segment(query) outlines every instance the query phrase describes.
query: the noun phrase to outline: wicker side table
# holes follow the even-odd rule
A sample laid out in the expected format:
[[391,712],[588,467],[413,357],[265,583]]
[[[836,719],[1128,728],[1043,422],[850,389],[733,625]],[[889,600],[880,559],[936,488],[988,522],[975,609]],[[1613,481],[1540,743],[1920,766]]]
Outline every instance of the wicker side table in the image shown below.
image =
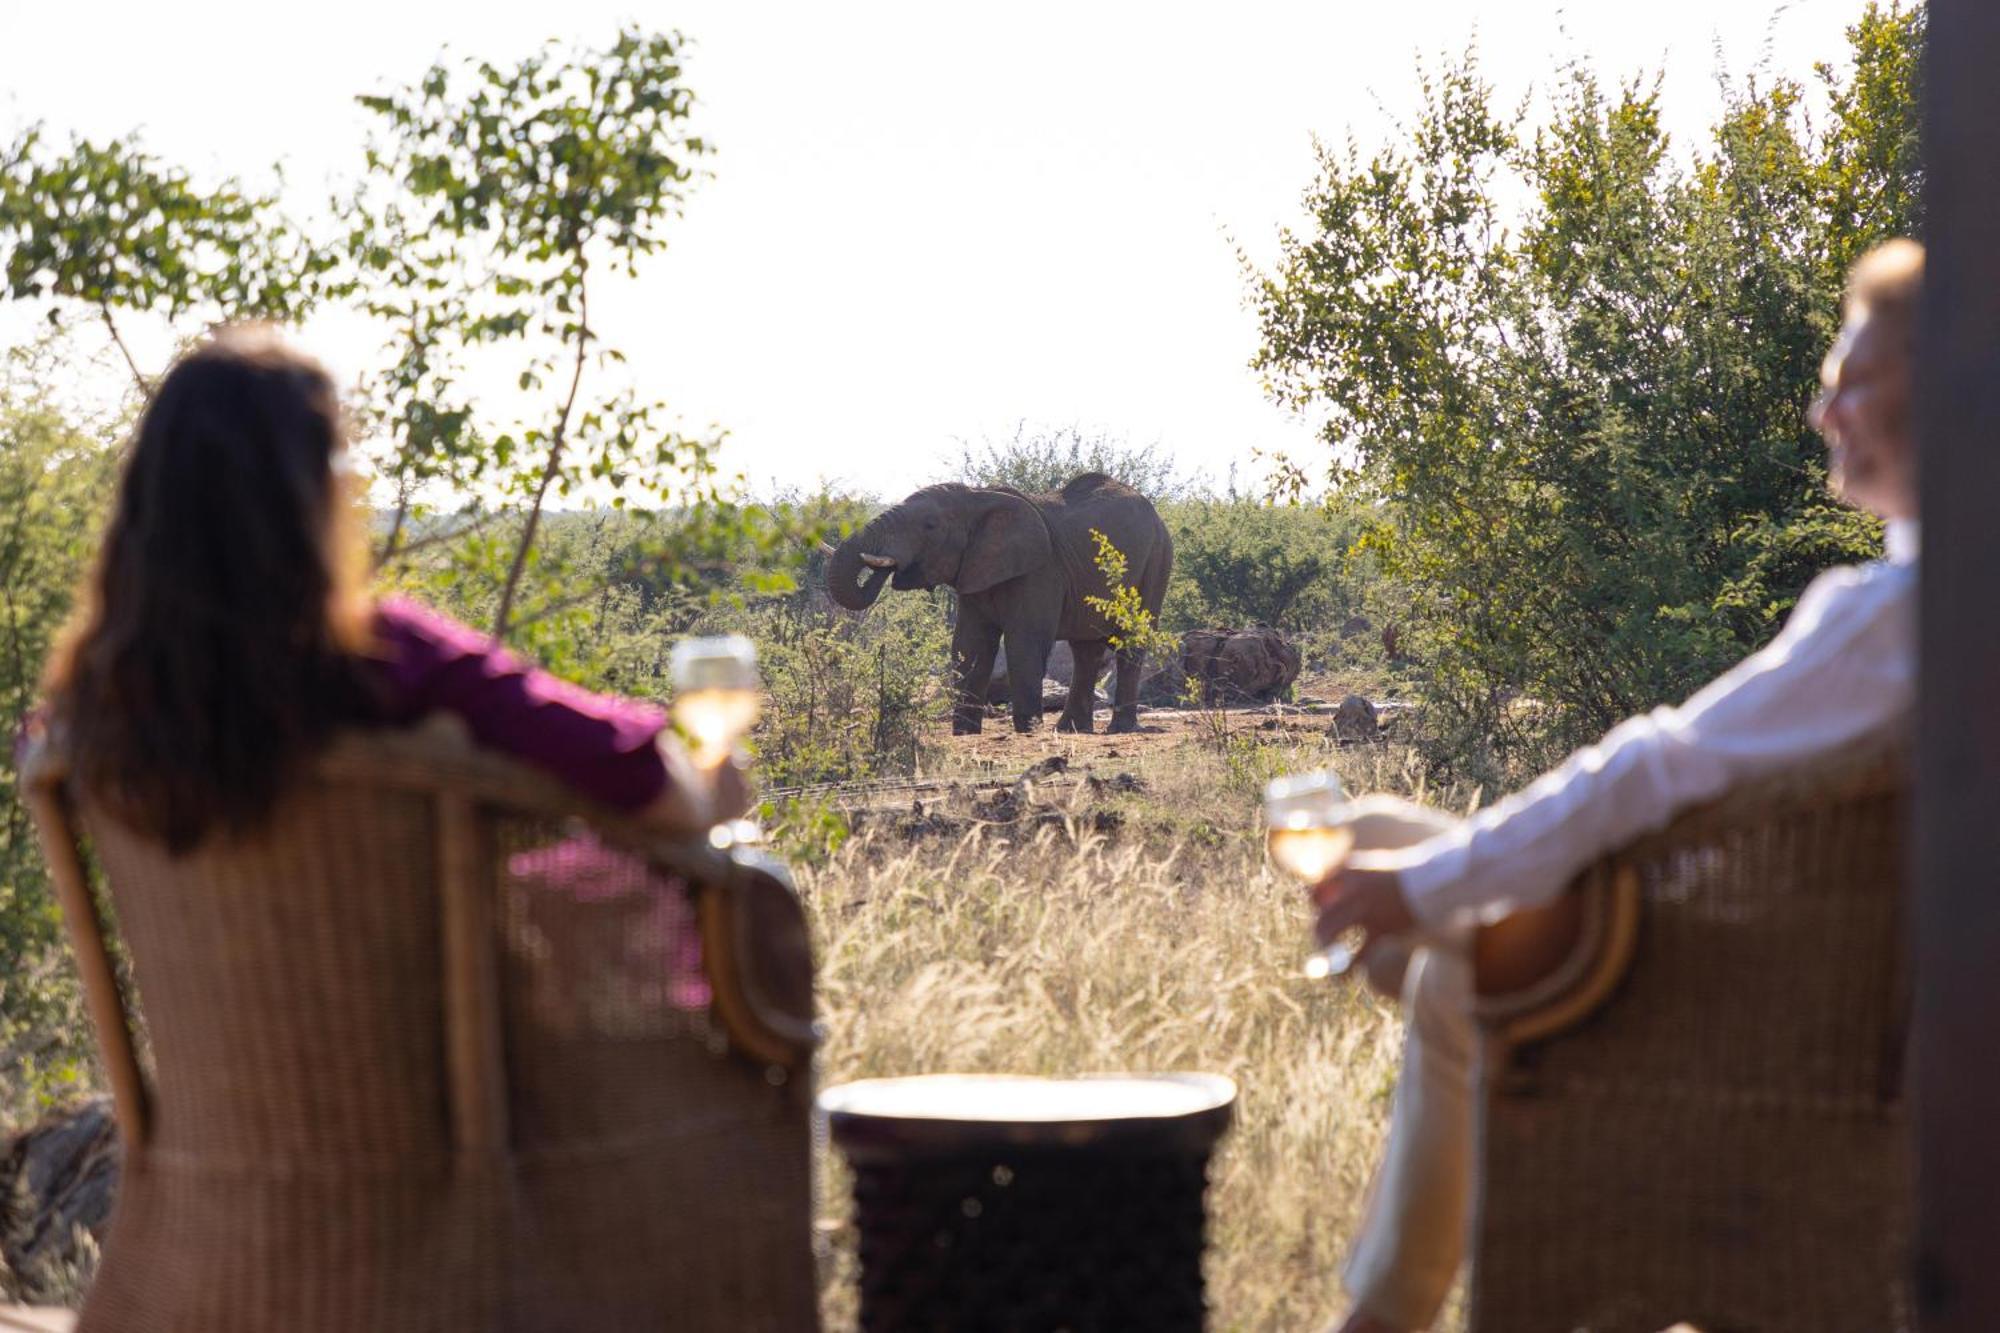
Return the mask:
[[820,1098],[834,1141],[852,1166],[861,1263],[861,1325],[869,1333],[904,1333],[915,1330],[1068,1330],[1200,1330],[1207,1317],[1202,1272],[1207,1164],[1214,1145],[1230,1123],[1236,1090],[1231,1080],[1207,1074],[1067,1079],[943,1076],[863,1081],[829,1089]]

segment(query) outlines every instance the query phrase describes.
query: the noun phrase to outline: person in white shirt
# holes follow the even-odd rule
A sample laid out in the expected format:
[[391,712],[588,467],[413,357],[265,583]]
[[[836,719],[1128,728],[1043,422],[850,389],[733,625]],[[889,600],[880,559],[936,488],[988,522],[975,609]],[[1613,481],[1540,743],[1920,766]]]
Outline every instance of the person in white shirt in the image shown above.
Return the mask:
[[[1410,954],[1398,986],[1408,1022],[1387,1147],[1342,1278],[1354,1303],[1340,1333],[1405,1333],[1428,1326],[1447,1295],[1463,1254],[1473,1126],[1474,1048],[1469,961],[1459,946],[1471,924],[1551,900],[1591,861],[1739,784],[1792,768],[1905,724],[1914,709],[1918,456],[1911,424],[1910,352],[1923,264],[1922,247],[1900,239],[1864,255],[1851,274],[1842,331],[1825,360],[1812,422],[1827,442],[1831,486],[1838,497],[1887,521],[1886,560],[1826,571],[1807,588],[1778,637],[1682,704],[1633,717],[1532,784],[1461,822],[1438,817],[1361,834],[1349,862],[1312,890],[1322,942],[1359,929],[1363,961],[1379,984]],[[1432,943],[1409,954],[1415,931]]]

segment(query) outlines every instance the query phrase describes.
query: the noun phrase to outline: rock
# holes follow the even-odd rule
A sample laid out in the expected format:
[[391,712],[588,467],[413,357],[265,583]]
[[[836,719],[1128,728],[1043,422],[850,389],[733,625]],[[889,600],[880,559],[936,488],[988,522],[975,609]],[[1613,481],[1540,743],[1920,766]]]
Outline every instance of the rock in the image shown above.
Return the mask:
[[1205,704],[1267,703],[1280,697],[1297,679],[1302,659],[1296,647],[1278,630],[1270,626],[1258,625],[1237,629],[1213,629],[1190,631],[1183,639],[1181,666],[1187,676],[1199,682]]
[[1372,622],[1364,615],[1357,615],[1348,618],[1340,627],[1338,633],[1342,639],[1348,639],[1371,632],[1374,628]]
[[1357,694],[1348,694],[1340,701],[1335,713],[1334,729],[1338,739],[1372,741],[1379,737],[1380,725],[1377,710],[1369,700]]
[[0,1275],[8,1276],[11,1299],[60,1304],[87,1286],[116,1192],[121,1155],[109,1097],[98,1096],[54,1112],[8,1144],[0,1158]]
[[986,823],[1012,823],[1021,819],[1029,803],[1019,787],[998,788],[972,802],[969,812],[974,820]]

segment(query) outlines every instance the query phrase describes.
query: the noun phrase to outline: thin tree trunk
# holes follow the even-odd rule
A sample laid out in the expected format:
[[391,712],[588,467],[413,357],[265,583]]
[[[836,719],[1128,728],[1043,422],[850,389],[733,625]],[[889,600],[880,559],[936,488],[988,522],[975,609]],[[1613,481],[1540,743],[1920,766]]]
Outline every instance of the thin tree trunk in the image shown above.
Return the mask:
[[409,491],[406,483],[398,488],[397,505],[389,531],[373,559],[373,567],[379,570],[399,554],[401,536],[409,511]]
[[585,265],[579,261],[577,343],[572,382],[551,436],[548,458],[534,496],[523,531],[517,545],[491,632],[496,640],[504,640],[510,627],[515,600],[526,562],[538,532],[540,518],[547,494],[559,471],[567,435],[567,429],[578,395],[586,361],[590,338]]
[[98,306],[102,321],[115,345],[123,357],[142,400],[150,399],[152,390],[149,381],[141,371],[119,332],[108,304],[100,302]]

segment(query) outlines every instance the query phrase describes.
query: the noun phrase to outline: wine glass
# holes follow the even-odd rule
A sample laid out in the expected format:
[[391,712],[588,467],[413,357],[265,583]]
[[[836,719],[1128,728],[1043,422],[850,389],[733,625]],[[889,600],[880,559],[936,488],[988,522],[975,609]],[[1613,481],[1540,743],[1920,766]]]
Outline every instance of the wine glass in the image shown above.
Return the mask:
[[[760,683],[754,644],[743,635],[689,638],[677,644],[670,658],[674,721],[689,739],[692,760],[697,766],[711,771],[725,763],[758,717]],[[762,832],[751,818],[738,818],[719,824],[710,831],[710,843],[720,849],[762,842]]]
[[691,743],[692,758],[701,767],[715,769],[731,755],[738,740],[752,727],[758,714],[760,681],[754,644],[741,634],[683,639],[672,651],[670,666],[674,695],[672,706],[674,719]]
[[[1275,779],[1265,787],[1267,849],[1273,863],[1303,884],[1316,884],[1342,863],[1353,846],[1353,831],[1349,825],[1350,809],[1339,777],[1328,769]],[[1306,977],[1317,980],[1342,975],[1357,961],[1355,951],[1342,941],[1335,941],[1310,955],[1303,966]]]

